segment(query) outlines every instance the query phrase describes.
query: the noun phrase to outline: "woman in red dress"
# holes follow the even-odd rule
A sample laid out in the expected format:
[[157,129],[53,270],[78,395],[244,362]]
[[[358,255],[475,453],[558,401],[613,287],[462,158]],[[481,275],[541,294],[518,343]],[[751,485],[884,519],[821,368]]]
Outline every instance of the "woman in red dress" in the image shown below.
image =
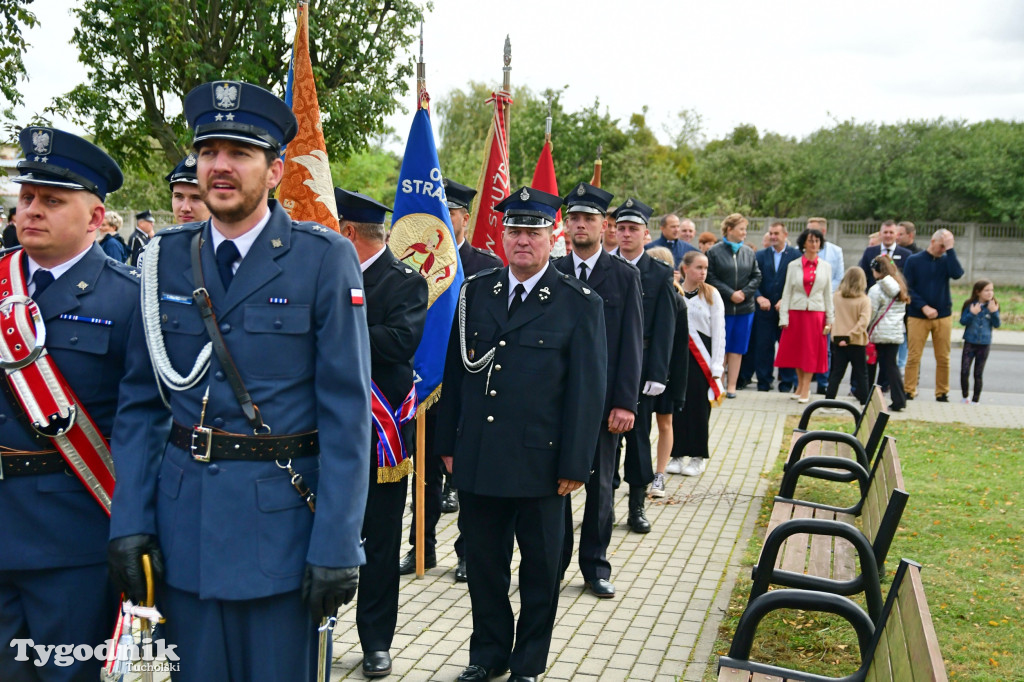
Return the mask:
[[775,366],[782,368],[795,368],[798,380],[797,390],[792,397],[802,403],[808,403],[812,374],[828,372],[828,337],[834,317],[831,283],[831,266],[818,256],[826,238],[818,229],[804,229],[797,240],[797,246],[803,253],[802,257],[789,263],[779,307],[781,333]]

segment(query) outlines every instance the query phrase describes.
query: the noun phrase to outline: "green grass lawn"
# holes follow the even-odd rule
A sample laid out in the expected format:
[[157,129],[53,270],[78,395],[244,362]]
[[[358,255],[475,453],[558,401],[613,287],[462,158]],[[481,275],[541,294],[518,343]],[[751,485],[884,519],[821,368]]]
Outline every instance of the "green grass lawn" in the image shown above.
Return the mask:
[[[1024,680],[1024,471],[1024,431],[914,422],[890,422],[886,433],[895,438],[910,499],[887,561],[883,597],[900,557],[911,558],[923,565],[922,578],[949,678],[976,681]],[[831,676],[847,675],[858,667],[857,644],[851,629],[839,618],[795,611],[778,614],[763,620],[751,658]],[[715,652],[725,655],[750,590],[749,570],[741,570],[726,617],[719,631]],[[780,456],[754,533],[745,554],[745,566],[753,566],[759,553],[772,503],[780,481],[784,456]],[[817,481],[798,490],[800,498],[828,501],[823,492],[837,484]],[[716,680],[715,666],[709,666],[704,679]],[[839,428],[841,421],[823,422],[821,428]]]
[[[1016,286],[1001,286],[995,282],[995,297],[1000,306],[1001,329],[1024,331],[1024,287]],[[964,302],[970,295],[974,282],[966,282],[962,279],[951,287],[951,292],[954,309],[954,326],[958,326],[960,311]]]

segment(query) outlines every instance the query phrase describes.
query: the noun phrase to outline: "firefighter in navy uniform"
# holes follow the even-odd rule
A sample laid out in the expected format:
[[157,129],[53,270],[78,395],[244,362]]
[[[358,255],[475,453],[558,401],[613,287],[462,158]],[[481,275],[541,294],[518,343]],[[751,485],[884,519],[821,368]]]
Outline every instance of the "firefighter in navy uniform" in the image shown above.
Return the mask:
[[[223,81],[199,85],[184,98],[185,115],[193,130],[200,192],[213,217],[208,221],[167,228],[148,244],[142,270],[142,317],[147,341],[129,347],[129,371],[123,382],[112,446],[117,471],[124,482],[115,489],[109,549],[111,577],[134,601],[143,588],[139,568],[141,554],[163,555],[164,581],[157,600],[167,620],[166,633],[180,659],[175,682],[197,680],[298,681],[316,678],[318,625],[354,596],[364,554],[361,537],[369,476],[370,419],[370,357],[362,278],[356,252],[350,241],[317,223],[292,221],[280,205],[266,198],[284,174],[280,148],[294,136],[298,123],[287,104],[255,85]],[[150,357],[154,366],[133,370]]]
[[139,282],[136,270],[106,257],[92,237],[104,219],[104,197],[122,185],[122,174],[116,163],[99,148],[71,134],[47,128],[26,127],[19,136],[26,158],[20,164],[17,230],[23,249],[8,250],[0,261],[3,270],[0,309],[6,326],[26,312],[25,295],[37,303],[42,319],[25,327],[45,328],[45,353],[20,371],[10,361],[25,356],[24,341],[15,341],[8,331],[0,347],[7,373],[0,396],[0,665],[0,680],[11,682],[96,680],[101,663],[97,661],[74,661],[66,667],[57,667],[52,656],[44,667],[35,667],[36,655],[30,647],[22,661],[13,639],[30,639],[37,645],[99,645],[111,635],[119,604],[108,579],[105,548],[110,524],[102,502],[109,490],[93,488],[72,472],[82,464],[112,485],[112,466],[106,444],[90,451],[44,435],[35,429],[54,435],[62,423],[60,416],[48,414],[33,427],[21,400],[32,397],[40,403],[59,394],[31,383],[26,389],[18,386],[33,368],[60,372],[77,398],[75,428],[66,435],[80,444],[73,431],[92,429],[82,421],[91,416],[95,437],[110,435],[117,406],[119,384],[126,371],[126,344],[143,342],[137,318]]
[[[425,414],[426,446],[425,476],[424,563],[427,569],[436,567],[436,527],[442,512],[447,513],[459,512],[457,490],[451,486],[451,476],[447,475],[443,464],[433,447],[436,419],[439,408],[436,406]],[[469,277],[483,270],[503,266],[501,259],[492,253],[472,246],[466,238],[466,230],[471,220],[470,207],[477,190],[445,178],[443,180],[455,238],[464,275]],[[412,548],[400,562],[400,574],[405,575],[415,573],[415,505],[413,505],[413,522],[410,527],[409,543]],[[453,545],[458,559],[454,578],[456,582],[466,582],[467,578],[464,550],[464,541],[461,532]]]
[[[354,244],[362,268],[370,342],[371,377],[383,400],[376,396],[375,415],[380,407],[394,415],[410,397],[414,382],[413,357],[423,335],[428,301],[428,288],[425,278],[395,258],[386,245],[385,214],[391,210],[370,197],[336,187],[335,194],[342,235]],[[398,617],[399,558],[402,536],[402,521],[412,460],[408,459],[393,464],[385,454],[384,445],[389,431],[375,431],[370,450],[369,490],[363,528],[366,563],[361,567],[356,607],[356,621],[364,658],[361,670],[366,677],[382,677],[392,672],[390,650]],[[396,417],[404,444],[411,457],[415,440],[415,423],[409,420],[403,427]],[[391,452],[401,452],[403,443],[388,442]]]
[[628,198],[614,213],[620,255],[639,269],[643,295],[643,355],[639,389],[640,394],[634,427],[626,436],[624,467],[624,479],[629,486],[628,526],[636,533],[648,533],[651,527],[645,513],[646,487],[654,480],[650,437],[652,414],[668,384],[669,368],[676,326],[676,303],[671,266],[650,257],[644,248],[644,238],[652,209],[635,198]]
[[136,227],[127,240],[128,259],[127,263],[132,266],[138,265],[140,256],[142,252],[151,240],[155,232],[155,219],[151,211],[147,210],[136,214]]
[[[458,678],[463,682],[489,679],[510,669],[510,682],[532,681],[545,670],[558,599],[560,561],[567,496],[589,478],[604,395],[607,364],[602,299],[584,283],[560,272],[548,262],[554,241],[553,223],[561,198],[530,188],[519,188],[495,208],[504,211],[503,245],[510,266],[483,271],[465,281],[448,346],[443,383],[446,396],[439,412],[435,447],[450,467],[459,491],[473,620],[469,665]],[[521,611],[516,625],[509,602],[513,541],[518,541],[521,557],[519,584]]]
[[[640,277],[637,269],[619,257],[607,253],[601,246],[600,239],[611,194],[587,183],[580,183],[562,200],[566,206],[566,234],[572,245],[573,252],[555,261],[555,267],[586,282],[603,299],[607,340],[607,383],[591,478],[587,483],[584,515],[580,532],[579,563],[587,588],[598,598],[612,598],[616,592],[611,581],[611,566],[606,555],[611,538],[613,521],[613,477],[616,467],[616,454],[621,436],[630,430],[634,422],[641,371],[643,315]],[[566,505],[565,545],[563,549],[562,572],[566,570],[571,560],[573,541],[573,522],[570,505]]]

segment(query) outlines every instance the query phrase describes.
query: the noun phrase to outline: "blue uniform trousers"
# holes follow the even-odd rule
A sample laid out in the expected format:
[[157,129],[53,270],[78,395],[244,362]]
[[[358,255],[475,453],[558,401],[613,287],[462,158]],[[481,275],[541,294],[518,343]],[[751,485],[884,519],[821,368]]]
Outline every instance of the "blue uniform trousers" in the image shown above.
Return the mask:
[[166,618],[167,644],[176,646],[180,669],[172,674],[173,682],[269,682],[315,680],[318,639],[317,627],[298,590],[258,599],[232,601],[199,598],[197,594],[164,586],[156,603]]
[[118,602],[109,583],[107,564],[103,564],[52,569],[10,570],[0,571],[0,679],[4,682],[96,682],[104,662],[94,659],[60,667],[54,664],[55,653],[51,653],[46,665],[38,668],[34,663],[36,657],[32,649],[26,650],[32,661],[15,661],[18,650],[10,645],[13,639],[31,638],[36,645],[88,645],[95,648],[111,637],[118,610]]
[[[754,336],[756,340],[753,347],[758,388],[764,390],[770,389],[772,384],[777,343],[781,334],[778,312],[774,310],[762,311],[758,309],[755,313],[754,322]],[[792,368],[779,368],[779,387],[788,387],[791,392],[797,385],[796,371]]]

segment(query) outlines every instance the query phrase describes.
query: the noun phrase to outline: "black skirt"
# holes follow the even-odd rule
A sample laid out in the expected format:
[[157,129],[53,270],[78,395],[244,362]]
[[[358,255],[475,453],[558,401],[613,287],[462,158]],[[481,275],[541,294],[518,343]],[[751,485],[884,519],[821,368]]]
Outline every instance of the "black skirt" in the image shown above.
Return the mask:
[[[708,459],[709,422],[711,413],[711,404],[708,399],[708,384],[703,371],[691,351],[689,359],[689,367],[687,379],[685,404],[682,409],[674,412],[673,421],[674,439],[672,457],[680,457],[687,456]],[[710,338],[699,334],[708,349],[711,344]]]

